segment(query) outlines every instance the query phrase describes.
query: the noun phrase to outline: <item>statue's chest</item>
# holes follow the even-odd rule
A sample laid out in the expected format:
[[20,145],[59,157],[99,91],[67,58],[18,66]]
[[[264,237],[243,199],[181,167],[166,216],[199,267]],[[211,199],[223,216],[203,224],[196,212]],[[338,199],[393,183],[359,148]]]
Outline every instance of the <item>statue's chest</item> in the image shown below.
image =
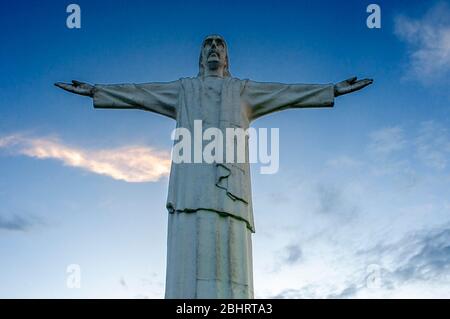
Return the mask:
[[222,99],[222,84],[217,82],[206,82],[203,87],[202,93],[203,97],[203,109],[209,110],[208,105],[220,107]]
[[185,127],[193,127],[194,121],[201,120],[204,129],[211,127],[222,129],[239,127],[244,129],[248,128],[249,123],[247,114],[241,104],[241,86],[240,82],[234,81],[228,81],[224,82],[224,80],[215,78],[200,80],[186,80],[183,82],[184,92],[179,115],[177,120],[178,126]]
[[213,127],[221,128],[232,127],[240,127],[244,128],[248,127],[248,121],[242,111],[240,95],[236,96],[237,95],[226,94],[229,92],[224,92],[223,86],[219,85],[216,83],[204,83],[200,101],[191,113],[193,119],[202,120],[204,128]]

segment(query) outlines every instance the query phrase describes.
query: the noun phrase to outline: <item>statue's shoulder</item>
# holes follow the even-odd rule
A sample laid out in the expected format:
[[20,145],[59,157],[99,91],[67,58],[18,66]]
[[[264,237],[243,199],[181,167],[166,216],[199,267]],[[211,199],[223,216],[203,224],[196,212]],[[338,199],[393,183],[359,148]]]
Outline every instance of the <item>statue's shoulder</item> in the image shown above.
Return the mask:
[[192,81],[198,79],[198,77],[182,77],[178,79],[180,80],[179,81],[183,82]]
[[230,77],[229,79],[234,82],[245,82],[246,80],[241,79],[234,77]]
[[200,81],[198,78],[199,77],[183,77],[178,79],[182,87],[184,88],[188,88],[194,86],[194,87],[198,85]]
[[224,79],[227,81],[228,81],[229,84],[231,84],[236,87],[244,87],[247,82],[247,80],[246,79],[242,79],[234,77],[228,77]]

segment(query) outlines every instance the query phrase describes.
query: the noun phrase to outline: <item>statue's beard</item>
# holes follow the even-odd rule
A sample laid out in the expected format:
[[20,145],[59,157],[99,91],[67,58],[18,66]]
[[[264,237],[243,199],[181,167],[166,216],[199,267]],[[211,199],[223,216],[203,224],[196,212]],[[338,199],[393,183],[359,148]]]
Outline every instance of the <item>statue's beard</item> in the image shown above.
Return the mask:
[[218,60],[211,60],[213,61],[208,61],[207,64],[209,69],[212,70],[217,70],[220,66],[220,61]]

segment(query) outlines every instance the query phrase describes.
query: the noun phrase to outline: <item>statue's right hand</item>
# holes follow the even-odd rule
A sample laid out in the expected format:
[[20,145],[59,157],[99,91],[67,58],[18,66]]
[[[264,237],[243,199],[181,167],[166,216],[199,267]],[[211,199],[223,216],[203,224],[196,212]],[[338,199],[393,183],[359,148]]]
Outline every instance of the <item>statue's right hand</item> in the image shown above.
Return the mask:
[[55,83],[55,87],[56,86],[72,93],[73,93],[81,95],[88,96],[92,97],[94,93],[94,86],[91,85],[86,83],[73,80],[71,84],[59,82]]

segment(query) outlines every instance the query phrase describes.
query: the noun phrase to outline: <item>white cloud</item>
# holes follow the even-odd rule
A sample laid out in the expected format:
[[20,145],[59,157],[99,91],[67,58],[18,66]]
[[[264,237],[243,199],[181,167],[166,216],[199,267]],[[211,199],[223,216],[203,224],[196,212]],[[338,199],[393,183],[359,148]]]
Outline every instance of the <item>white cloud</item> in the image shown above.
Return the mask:
[[398,16],[395,21],[395,32],[397,36],[408,44],[410,68],[407,75],[423,83],[427,83],[431,80],[445,76],[450,70],[450,9],[446,3],[439,3],[433,7],[421,18],[416,19],[405,16]]
[[446,127],[432,121],[429,121],[421,123],[419,133],[416,139],[417,153],[418,158],[426,165],[433,168],[440,169],[446,168],[448,162],[448,158],[450,158],[450,134]]
[[404,148],[406,144],[406,141],[404,136],[403,129],[399,127],[387,127],[389,128],[384,128],[371,133],[370,136],[371,143],[369,145],[369,151],[374,154],[384,156],[390,155],[392,153],[400,150]]
[[170,171],[170,156],[169,152],[153,150],[153,148],[141,146],[130,146],[112,149],[96,150],[87,150],[66,145],[58,139],[52,138],[40,138],[17,135],[8,135],[10,136],[0,137],[0,149],[5,149],[14,154],[19,154],[39,159],[56,159],[68,166],[77,167],[94,173],[111,177],[115,179],[130,182],[152,182],[157,181],[161,178],[168,175]]
[[346,168],[351,169],[353,169],[361,167],[363,163],[349,156],[345,155],[341,155],[327,161],[326,164],[327,165],[333,168],[342,169]]
[[32,216],[27,216],[15,214],[8,214],[3,211],[0,211],[0,230],[17,231],[26,231],[40,222],[38,219]]
[[289,275],[275,278],[279,281],[286,278],[285,286],[274,293],[265,295],[264,297],[283,298],[415,298],[449,298],[450,292],[447,287],[450,283],[450,260],[449,247],[450,230],[447,224],[439,227],[408,233],[399,240],[387,243],[382,240],[370,245],[371,249],[351,251],[357,247],[350,244],[352,249],[346,250],[343,246],[338,244],[331,246],[321,247],[322,252],[313,258],[307,256],[306,262],[299,264],[294,268],[282,270]]

